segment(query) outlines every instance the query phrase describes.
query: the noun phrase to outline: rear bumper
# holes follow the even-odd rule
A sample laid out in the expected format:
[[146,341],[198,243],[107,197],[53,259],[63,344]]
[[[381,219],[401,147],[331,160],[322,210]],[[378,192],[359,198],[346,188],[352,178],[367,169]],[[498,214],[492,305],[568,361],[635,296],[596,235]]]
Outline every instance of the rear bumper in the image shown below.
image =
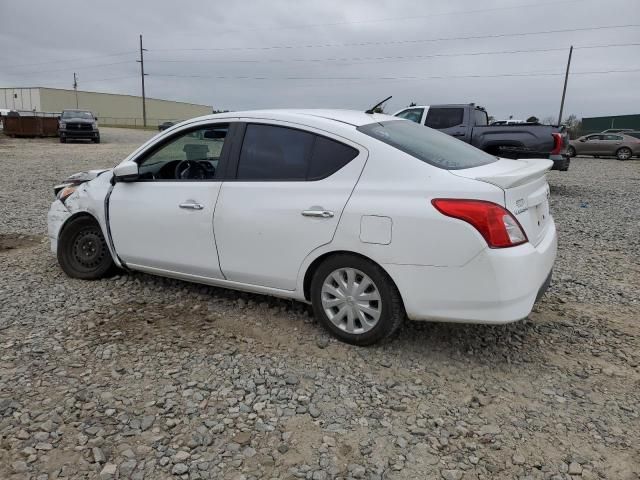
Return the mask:
[[506,249],[485,249],[472,260],[462,267],[433,267],[425,266],[385,264],[384,267],[396,283],[403,299],[408,317],[413,320],[498,324],[510,323],[527,317],[531,311],[535,302],[544,292],[548,286],[557,250],[557,236],[553,220],[542,240],[536,247],[529,243]]
[[568,170],[570,163],[571,158],[567,155],[552,155],[548,158],[554,162],[552,170],[557,170],[564,171]]

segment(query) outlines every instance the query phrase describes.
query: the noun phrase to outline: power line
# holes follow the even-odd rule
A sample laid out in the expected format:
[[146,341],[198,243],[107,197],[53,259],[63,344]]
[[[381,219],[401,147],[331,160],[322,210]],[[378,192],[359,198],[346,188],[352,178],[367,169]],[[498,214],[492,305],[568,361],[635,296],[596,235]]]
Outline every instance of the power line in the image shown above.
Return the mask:
[[[68,72],[71,67],[62,68],[50,70],[42,70],[23,72],[6,72],[6,75],[26,75],[42,73]],[[79,67],[78,70],[95,68],[109,66],[120,65],[125,64],[129,64],[133,63],[133,60],[126,60],[128,61],[123,61],[101,64],[96,64],[87,66]]]
[[[375,80],[419,80],[442,79],[481,78],[525,77],[536,76],[561,76],[565,74],[561,72],[522,72],[518,73],[482,74],[447,75],[429,76],[335,76],[330,77],[296,76],[289,76],[275,77],[264,75],[265,76],[219,75],[189,75],[167,74],[149,74],[154,77],[181,78],[195,78],[229,80],[333,80],[362,80],[366,81]],[[585,75],[640,72],[640,68],[636,69],[594,71],[573,72],[571,75]]]
[[96,55],[89,57],[88,56],[82,57],[78,57],[69,59],[51,60],[53,61],[40,62],[24,64],[3,66],[5,68],[18,68],[28,66],[35,66],[51,64],[69,63],[70,62],[91,60],[99,58],[103,58],[121,56],[128,55],[137,53],[134,51],[123,52],[110,54],[100,55]]
[[111,77],[95,79],[83,80],[83,83],[91,83],[107,81],[111,81],[130,78],[138,78],[140,74],[133,74],[135,75],[130,75]]
[[[123,79],[135,78],[139,78],[139,73],[134,75],[130,75],[120,76],[101,78],[88,79],[88,80],[83,79],[82,84],[90,83],[107,82],[111,81],[115,81]],[[58,85],[62,84],[67,85],[63,80],[54,80],[52,84]]]
[[[324,62],[355,62],[374,63],[397,60],[417,60],[442,57],[474,56],[530,53],[566,51],[566,47],[561,47],[557,48],[546,48],[490,51],[449,53],[443,53],[423,55],[382,56],[370,57],[339,57],[315,59],[300,58],[292,59],[264,59],[250,60],[228,59],[201,59],[179,60],[152,60],[156,63],[247,63],[251,64],[258,63],[294,63],[299,62],[303,63]],[[618,44],[611,44],[579,46],[573,47],[576,49],[584,49],[607,48],[634,46],[640,46],[640,43],[622,43]]]
[[309,48],[322,48],[345,47],[395,45],[408,44],[412,44],[459,40],[469,40],[528,36],[585,31],[589,31],[640,27],[640,24],[627,24],[623,25],[619,25],[588,27],[539,31],[495,34],[452,37],[445,37],[424,39],[404,40],[378,41],[337,43],[284,45],[243,47],[190,48],[168,49],[155,49],[151,52],[178,52],[182,51],[186,52],[191,51],[195,52],[212,51],[256,51],[286,49]]

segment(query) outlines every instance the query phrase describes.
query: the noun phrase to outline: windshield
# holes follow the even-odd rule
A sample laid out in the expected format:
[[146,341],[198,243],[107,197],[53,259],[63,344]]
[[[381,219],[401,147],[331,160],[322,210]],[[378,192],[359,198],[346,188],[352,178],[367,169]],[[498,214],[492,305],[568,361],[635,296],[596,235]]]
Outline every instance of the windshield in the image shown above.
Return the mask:
[[64,111],[62,114],[62,118],[77,118],[82,119],[93,120],[94,117],[92,113],[87,111]]
[[466,169],[488,164],[497,161],[497,158],[448,135],[410,121],[397,120],[369,124],[360,126],[357,130],[434,166],[449,170]]

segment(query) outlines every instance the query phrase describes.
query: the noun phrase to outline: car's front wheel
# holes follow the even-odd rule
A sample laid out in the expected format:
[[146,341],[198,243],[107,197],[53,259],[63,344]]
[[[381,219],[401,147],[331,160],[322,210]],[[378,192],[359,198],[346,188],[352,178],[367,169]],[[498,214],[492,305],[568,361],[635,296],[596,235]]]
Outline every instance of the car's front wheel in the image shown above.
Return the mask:
[[568,155],[573,158],[574,157],[576,156],[576,151],[574,147],[573,146],[569,146],[567,150]]
[[632,150],[626,147],[621,147],[623,148],[619,148],[616,152],[616,155],[617,159],[622,161],[627,160],[632,156]]
[[310,293],[315,315],[320,323],[339,339],[347,343],[358,345],[370,345],[390,336],[396,331],[405,317],[405,313],[401,297],[394,283],[382,268],[370,261],[356,255],[340,254],[328,258],[317,269],[312,280]]
[[59,236],[57,256],[59,264],[64,272],[71,277],[76,278],[90,280],[102,278],[115,270],[115,265],[100,227],[96,220],[88,216],[81,216],[73,219],[65,226]]

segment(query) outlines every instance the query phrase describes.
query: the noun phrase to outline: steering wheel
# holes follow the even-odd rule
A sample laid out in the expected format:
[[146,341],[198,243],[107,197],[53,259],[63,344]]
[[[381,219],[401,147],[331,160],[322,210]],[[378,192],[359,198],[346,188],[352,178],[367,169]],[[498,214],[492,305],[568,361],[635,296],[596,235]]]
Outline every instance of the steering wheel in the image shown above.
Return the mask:
[[205,170],[201,164],[197,161],[193,160],[182,160],[176,165],[174,174],[176,179],[206,179],[207,175]]

